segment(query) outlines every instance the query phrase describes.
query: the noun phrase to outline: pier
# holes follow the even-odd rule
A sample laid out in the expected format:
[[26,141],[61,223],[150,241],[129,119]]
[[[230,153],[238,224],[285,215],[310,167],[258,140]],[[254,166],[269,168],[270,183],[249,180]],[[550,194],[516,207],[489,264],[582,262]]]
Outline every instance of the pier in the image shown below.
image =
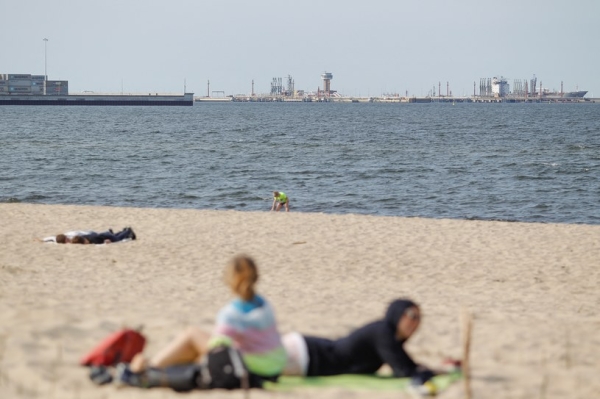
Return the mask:
[[534,97],[530,96],[509,96],[505,97],[483,96],[463,96],[455,97],[443,96],[433,97],[429,96],[425,97],[411,97],[389,96],[367,97],[342,96],[316,97],[311,96],[299,97],[289,97],[280,95],[276,96],[270,95],[233,95],[225,97],[195,97],[194,102],[283,102],[288,103],[311,102],[354,103],[600,103],[600,98],[569,97],[551,96]]
[[82,93],[78,94],[56,95],[10,95],[0,96],[0,105],[41,105],[64,106],[194,106],[193,93],[184,93],[183,95],[151,93],[147,94],[95,94]]

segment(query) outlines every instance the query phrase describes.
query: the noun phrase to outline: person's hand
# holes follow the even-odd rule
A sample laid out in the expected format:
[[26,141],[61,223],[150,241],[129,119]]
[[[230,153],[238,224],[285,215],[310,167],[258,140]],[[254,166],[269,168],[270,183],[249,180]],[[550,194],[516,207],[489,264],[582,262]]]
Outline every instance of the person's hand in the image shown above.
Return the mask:
[[442,365],[443,369],[447,372],[449,372],[460,371],[462,367],[462,362],[460,359],[448,358],[450,357],[443,359]]
[[412,383],[417,385],[421,385],[428,381],[436,375],[434,371],[427,368],[423,366],[418,366],[417,370],[415,372],[411,377],[412,381]]
[[439,369],[435,369],[431,370],[437,375],[442,374],[448,374],[456,372],[461,371],[461,367],[462,365],[461,360],[452,358],[446,358],[442,361],[442,365]]
[[417,393],[420,396],[435,396],[437,393],[437,388],[431,379],[435,376],[434,372],[420,365],[416,371],[411,377],[410,385],[413,392]]

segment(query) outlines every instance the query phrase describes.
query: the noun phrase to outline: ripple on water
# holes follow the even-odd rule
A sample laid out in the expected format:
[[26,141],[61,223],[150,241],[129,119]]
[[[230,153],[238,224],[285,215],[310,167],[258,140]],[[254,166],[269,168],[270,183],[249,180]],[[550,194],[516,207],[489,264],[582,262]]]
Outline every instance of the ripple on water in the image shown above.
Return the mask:
[[466,105],[461,108],[441,105],[335,104],[228,104],[201,105],[190,109],[107,107],[92,109],[17,107],[5,110],[0,128],[0,156],[4,166],[0,172],[0,202],[72,203],[156,207],[184,207],[226,209],[266,210],[273,189],[284,190],[290,197],[295,211],[459,218],[474,218],[481,220],[600,223],[597,208],[600,185],[600,134],[592,121],[598,110],[576,104],[547,108],[529,104],[515,104],[507,107]]

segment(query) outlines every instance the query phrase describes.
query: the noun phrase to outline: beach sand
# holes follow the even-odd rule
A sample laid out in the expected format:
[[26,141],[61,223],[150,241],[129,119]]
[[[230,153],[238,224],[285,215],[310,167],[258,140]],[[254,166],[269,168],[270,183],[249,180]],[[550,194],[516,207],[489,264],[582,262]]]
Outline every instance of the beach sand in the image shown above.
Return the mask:
[[[465,309],[473,314],[471,357],[473,398],[595,398],[600,393],[600,226],[557,224],[543,224],[319,214],[157,209],[21,204],[0,204],[0,398],[108,398],[243,397],[242,391],[195,392],[187,396],[164,389],[146,390],[109,386],[97,387],[87,379],[87,370],[77,365],[79,358],[105,336],[124,325],[134,327],[143,324],[151,355],[189,324],[211,329],[217,311],[233,297],[223,282],[223,267],[233,255],[244,253],[256,258],[261,275],[258,290],[273,303],[282,333],[292,331],[336,337],[377,318],[381,318],[389,302],[398,297],[409,297],[421,304],[424,322],[406,347],[416,361],[436,368],[444,357],[461,357],[461,312]],[[35,239],[71,230],[88,229],[99,231],[132,226],[139,237],[136,241],[98,246],[42,244]],[[409,397],[406,392],[350,391],[338,388],[287,392],[251,391],[251,398],[320,398]],[[442,398],[464,398],[462,381],[441,394]]]

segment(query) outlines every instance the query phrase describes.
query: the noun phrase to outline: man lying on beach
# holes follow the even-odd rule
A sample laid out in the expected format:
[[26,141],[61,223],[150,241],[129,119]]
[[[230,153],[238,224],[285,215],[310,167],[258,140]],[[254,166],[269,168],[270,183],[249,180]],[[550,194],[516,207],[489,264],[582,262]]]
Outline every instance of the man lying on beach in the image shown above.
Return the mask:
[[115,233],[110,229],[107,231],[99,233],[92,231],[74,231],[43,239],[44,242],[53,242],[61,244],[66,244],[70,243],[75,244],[105,244],[122,241],[128,239],[135,240],[136,236],[131,227],[125,227],[122,231]]

